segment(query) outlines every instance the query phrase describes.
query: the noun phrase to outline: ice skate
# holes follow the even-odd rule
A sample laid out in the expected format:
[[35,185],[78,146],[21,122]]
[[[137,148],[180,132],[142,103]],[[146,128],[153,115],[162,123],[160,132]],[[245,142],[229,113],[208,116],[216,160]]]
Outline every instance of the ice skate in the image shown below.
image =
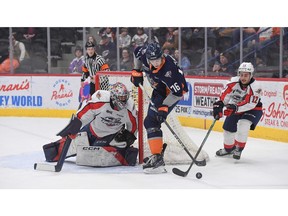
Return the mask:
[[152,155],[146,158],[145,159],[145,164],[143,165],[143,169],[144,173],[151,174],[166,173],[165,165],[164,161],[163,156],[162,154],[154,154],[156,155]]
[[241,150],[238,148],[236,148],[233,152],[233,158],[237,160],[239,160],[241,157],[242,150]]
[[220,156],[224,156],[229,155],[234,153],[235,147],[235,145],[230,151],[226,151],[228,150],[224,148],[217,151],[216,150],[216,155],[222,157]]

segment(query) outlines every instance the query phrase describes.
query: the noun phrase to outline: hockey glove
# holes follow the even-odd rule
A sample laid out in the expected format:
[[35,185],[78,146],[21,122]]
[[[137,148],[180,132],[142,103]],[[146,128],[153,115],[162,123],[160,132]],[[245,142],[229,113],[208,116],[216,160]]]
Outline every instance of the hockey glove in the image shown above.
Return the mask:
[[162,123],[166,120],[168,113],[168,106],[166,105],[162,105],[159,107],[158,108],[157,120],[161,123]]
[[127,144],[127,146],[129,146],[133,144],[136,139],[135,135],[129,131],[125,129],[121,131],[115,136],[115,141],[118,142],[126,142]]
[[219,120],[223,115],[223,111],[224,103],[222,101],[218,101],[214,103],[213,106],[213,115],[214,119]]
[[237,105],[233,104],[227,104],[226,106],[226,110],[224,110],[224,115],[226,116],[230,116],[234,114],[238,109]]
[[139,70],[133,69],[132,71],[131,78],[132,79],[130,79],[133,84],[137,87],[139,87],[139,84],[143,85],[143,74],[141,70]]

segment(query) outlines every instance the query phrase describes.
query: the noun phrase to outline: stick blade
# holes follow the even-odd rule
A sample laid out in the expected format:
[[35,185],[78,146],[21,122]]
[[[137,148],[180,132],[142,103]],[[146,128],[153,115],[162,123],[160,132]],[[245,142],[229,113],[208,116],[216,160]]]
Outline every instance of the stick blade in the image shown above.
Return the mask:
[[184,172],[180,170],[177,168],[173,168],[172,171],[173,173],[179,176],[186,177],[188,173],[186,172]]
[[46,163],[35,163],[34,166],[34,170],[46,171],[57,172],[56,167],[55,165]]

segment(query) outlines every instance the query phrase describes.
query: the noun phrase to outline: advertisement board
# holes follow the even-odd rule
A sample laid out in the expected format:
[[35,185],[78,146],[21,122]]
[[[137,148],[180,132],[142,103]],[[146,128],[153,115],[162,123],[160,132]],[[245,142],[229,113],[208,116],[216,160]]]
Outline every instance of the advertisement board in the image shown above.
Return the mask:
[[[59,76],[0,76],[0,116],[29,116],[70,117],[71,113],[75,113],[79,104],[80,77],[68,75]],[[179,102],[174,110],[183,125],[201,128],[206,128],[207,123],[213,120],[212,110],[213,112],[213,103],[218,100],[221,92],[229,80],[224,78],[215,78],[187,77],[188,86],[189,90]],[[288,141],[288,82],[284,79],[273,80],[263,79],[258,79],[262,87],[261,100],[263,104],[263,115],[257,126],[267,129],[275,129],[268,132],[274,133],[273,136],[281,136],[280,140]],[[219,124],[223,124],[225,117],[220,119]],[[262,131],[258,129],[261,133],[266,133],[266,131]],[[217,130],[221,130],[220,125]],[[127,85],[131,83],[124,83]],[[273,135],[269,134],[267,137]]]

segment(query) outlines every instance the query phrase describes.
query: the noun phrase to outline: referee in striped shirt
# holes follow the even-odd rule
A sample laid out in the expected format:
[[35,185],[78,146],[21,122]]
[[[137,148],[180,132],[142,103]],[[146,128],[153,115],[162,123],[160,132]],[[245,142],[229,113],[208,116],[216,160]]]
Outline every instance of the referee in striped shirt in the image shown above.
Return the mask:
[[84,87],[84,82],[89,76],[90,78],[90,100],[91,96],[95,93],[95,76],[98,70],[99,71],[110,71],[109,65],[107,64],[102,56],[97,54],[95,48],[95,44],[92,42],[88,41],[85,46],[86,50],[86,55],[84,61],[83,67],[82,68],[81,87]]

